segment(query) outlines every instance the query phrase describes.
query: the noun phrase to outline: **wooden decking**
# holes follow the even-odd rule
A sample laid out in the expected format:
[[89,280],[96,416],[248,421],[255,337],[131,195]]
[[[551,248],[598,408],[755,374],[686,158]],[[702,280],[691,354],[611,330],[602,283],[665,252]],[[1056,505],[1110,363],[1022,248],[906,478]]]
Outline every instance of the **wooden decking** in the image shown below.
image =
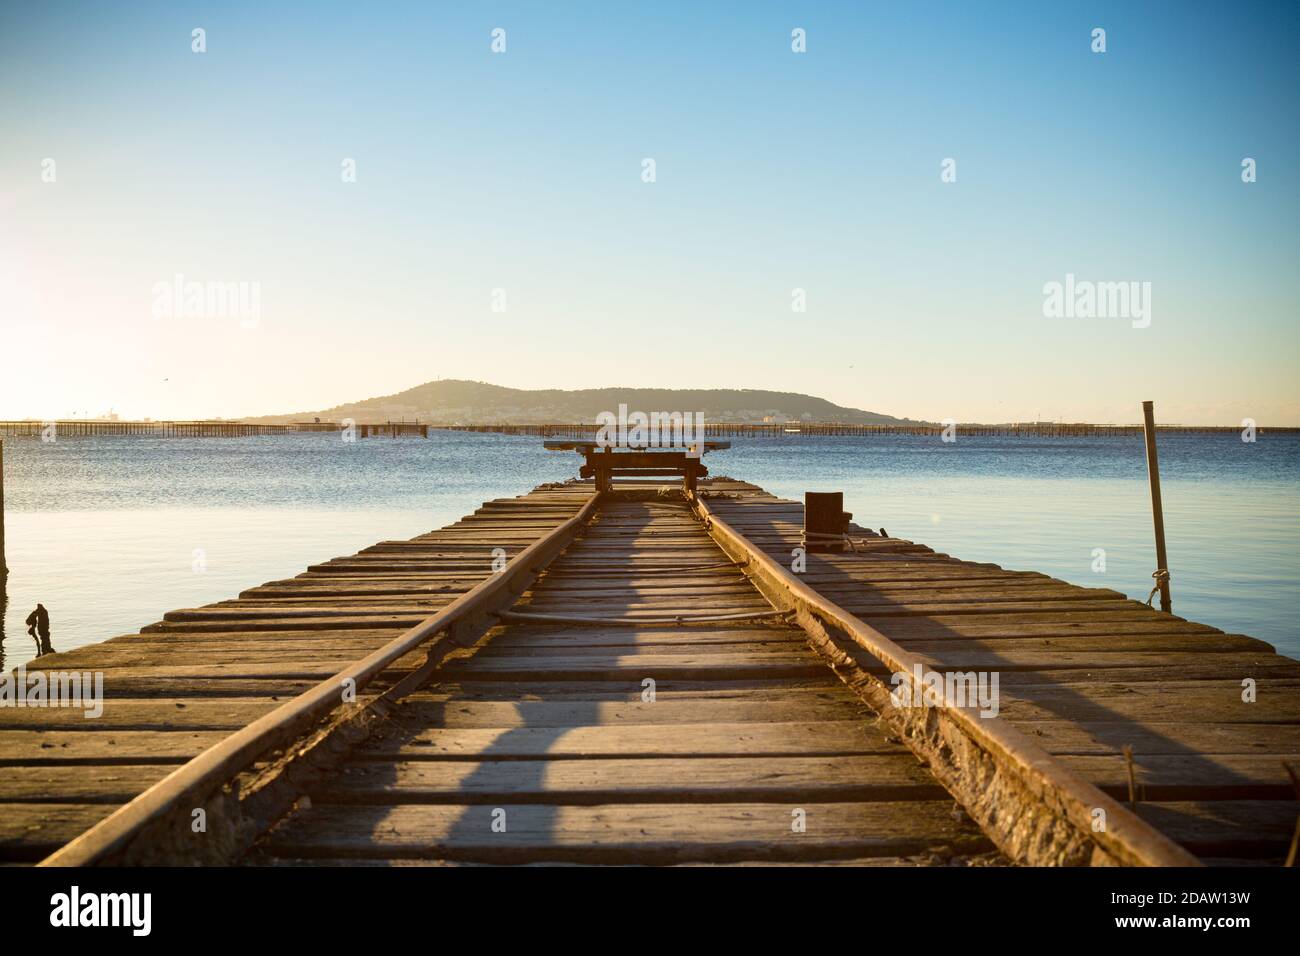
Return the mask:
[[[809,555],[805,582],[941,672],[997,671],[1000,682],[1000,719],[1011,722],[1069,768],[1119,800],[1129,801],[1129,764],[1123,749],[1132,749],[1138,815],[1209,863],[1282,862],[1298,821],[1296,793],[1283,761],[1300,770],[1300,662],[1279,654],[1267,643],[1162,613],[1111,590],[1073,586],[1038,573],[1007,571],[996,565],[964,562],[903,539],[883,538],[855,526],[856,552]],[[755,488],[733,497],[710,499],[710,505],[762,549],[786,563],[800,542],[802,504],[777,499]],[[1256,701],[1243,700],[1245,680],[1255,681]]]
[[[330,772],[308,781],[295,808],[268,828],[242,860],[252,863],[918,863],[1003,861],[987,838],[886,718],[870,710],[851,670],[771,605],[680,496],[630,484],[601,504],[593,522],[472,648],[456,652],[425,687],[409,695]],[[1300,764],[1300,665],[1258,641],[1164,615],[1119,594],[959,560],[854,527],[857,552],[809,555],[802,581],[937,669],[998,673],[1001,715],[1064,766],[1127,804],[1132,749],[1138,815],[1208,862],[1280,862],[1291,839],[1298,805],[1282,761]],[[208,607],[175,611],[140,633],[39,660],[47,671],[104,671],[104,716],[87,720],[80,710],[0,708],[0,862],[33,862],[52,852],[197,754],[419,624],[493,573],[493,559],[516,554],[574,516],[593,493],[591,483],[568,483],[489,503],[455,525],[408,541],[386,542]],[[743,482],[717,478],[701,484],[713,512],[787,567],[799,540],[803,508]],[[414,652],[393,664],[367,693],[384,689],[425,662]],[[1257,681],[1257,702],[1242,702],[1244,678]],[[866,662],[873,678],[888,678],[885,667]]]
[[390,731],[360,748],[341,772],[309,794],[310,803],[269,834],[258,849],[260,859],[412,859],[484,862],[644,863],[935,859],[992,849],[945,792],[805,645],[802,632],[779,622],[655,625],[649,621],[682,615],[771,613],[770,607],[678,499],[611,502],[592,527],[515,607],[517,613],[647,621],[618,627],[509,623],[494,630],[478,653],[445,669],[448,681],[404,700]]
[[[238,600],[171,612],[139,633],[33,661],[29,671],[103,671],[105,699],[103,716],[88,720],[81,709],[0,707],[0,861],[38,861],[208,747],[396,637],[492,573],[493,548],[510,556],[576,512],[582,499],[570,489],[554,492],[542,487],[526,497],[488,502],[475,514],[445,528],[408,541],[382,542],[355,555],[315,565],[298,577],[249,589]],[[389,682],[421,661],[413,659],[394,668]]]

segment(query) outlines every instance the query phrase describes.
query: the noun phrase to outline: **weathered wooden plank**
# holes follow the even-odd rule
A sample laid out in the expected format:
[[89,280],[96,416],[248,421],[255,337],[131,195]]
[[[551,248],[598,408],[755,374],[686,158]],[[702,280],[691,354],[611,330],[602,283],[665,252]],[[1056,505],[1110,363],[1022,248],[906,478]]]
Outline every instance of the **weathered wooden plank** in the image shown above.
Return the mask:
[[419,612],[400,614],[378,614],[370,616],[360,611],[354,611],[345,617],[324,615],[308,617],[290,616],[269,618],[265,617],[242,618],[235,616],[217,614],[212,617],[160,622],[141,628],[144,633],[162,632],[209,633],[227,631],[237,628],[245,632],[254,631],[357,629],[395,629],[404,630],[414,626],[430,615]]
[[[1191,753],[1187,754],[1136,754],[1133,764],[1139,799],[1143,801],[1268,799],[1289,801],[1294,799],[1294,788],[1283,764],[1284,760],[1300,767],[1300,754],[1280,754],[1255,755]],[[1129,795],[1129,763],[1124,757],[1113,755],[1070,755],[1059,758],[1091,782],[1126,802]]]
[[274,708],[275,701],[256,698],[164,698],[136,699],[105,696],[101,716],[88,719],[83,708],[0,708],[0,729],[40,729],[84,730],[97,733],[113,730],[239,729]]
[[[388,642],[381,640],[344,642],[328,641],[307,643],[303,642],[275,641],[259,643],[251,641],[191,641],[160,647],[156,644],[121,644],[110,646],[94,645],[69,652],[57,665],[47,665],[40,667],[41,672],[71,670],[108,670],[122,668],[147,667],[162,660],[170,667],[204,664],[218,658],[225,667],[243,664],[259,664],[283,662],[297,654],[311,657],[317,664],[327,661],[346,662],[358,659]],[[29,669],[28,674],[38,673],[36,669]]]
[[[403,628],[385,629],[365,628],[361,629],[329,628],[309,631],[295,630],[261,630],[255,631],[236,629],[217,631],[192,632],[184,630],[152,631],[115,637],[109,642],[89,646],[106,650],[111,646],[114,650],[120,646],[151,645],[160,659],[168,655],[170,650],[159,645],[193,644],[204,648],[230,644],[270,644],[274,642],[290,642],[297,649],[310,653],[312,648],[329,645],[365,645],[381,646],[401,634]],[[59,661],[66,660],[60,655]]]
[[[645,688],[638,682],[618,681],[553,681],[537,680],[527,682],[482,680],[460,682],[447,678],[409,696],[407,701],[484,700],[509,701],[566,700],[638,702],[644,700]],[[735,699],[759,702],[795,702],[811,697],[824,700],[857,701],[856,697],[829,672],[820,672],[813,677],[710,681],[669,679],[656,681],[655,700],[722,700]]]
[[765,652],[759,653],[621,655],[522,657],[480,655],[472,662],[453,662],[444,670],[460,681],[479,679],[504,680],[611,680],[624,679],[639,682],[647,678],[658,680],[670,678],[702,680],[721,680],[751,677],[815,677],[824,671],[824,665],[810,655]]
[[673,617],[712,614],[772,612],[771,606],[756,595],[716,596],[696,601],[691,599],[669,599],[644,601],[585,599],[581,601],[544,599],[523,599],[511,609],[516,612],[585,617],[612,617],[658,621]]
[[1157,684],[1125,683],[1046,684],[1022,685],[1000,694],[1001,715],[1006,719],[1021,721],[1052,719],[1151,721],[1189,721],[1219,723],[1300,723],[1300,680],[1275,680],[1265,678],[1256,683],[1254,700],[1244,700],[1242,683],[1233,680],[1163,681]]
[[1050,598],[1031,600],[1008,599],[1004,601],[964,602],[949,597],[942,600],[927,601],[911,600],[906,602],[886,603],[870,597],[857,600],[837,602],[845,609],[864,619],[902,615],[949,616],[960,615],[1006,615],[1011,613],[1036,614],[1091,614],[1095,612],[1110,612],[1129,613],[1143,616],[1155,612],[1136,602],[1121,600],[1095,599],[1090,596],[1076,599]]
[[488,646],[481,650],[479,657],[485,661],[496,657],[513,658],[563,659],[589,657],[607,662],[613,654],[625,658],[655,658],[664,657],[681,658],[686,651],[692,656],[708,655],[723,660],[733,660],[737,655],[760,656],[784,661],[795,660],[808,660],[805,645],[785,640],[773,642],[694,643],[687,641],[670,644],[601,645],[591,646],[571,642],[561,646],[504,645],[497,647]]
[[1092,684],[1102,681],[1131,684],[1170,681],[1212,681],[1239,678],[1300,679],[1300,662],[1279,655],[1250,662],[1236,661],[1232,655],[1203,655],[1185,654],[1178,663],[1165,664],[1158,660],[1128,665],[1112,663],[1105,667],[1096,667],[1092,663],[1058,667],[1045,666],[1039,669],[1004,669],[1000,671],[1001,689],[1048,685]]
[[801,630],[779,626],[772,626],[759,629],[747,627],[667,627],[619,628],[537,626],[517,625],[491,634],[483,652],[495,653],[507,648],[624,647],[658,646],[702,648],[709,645],[768,644],[788,646],[792,649],[806,647],[806,638]]
[[1215,635],[1224,633],[1219,629],[1176,619],[1171,620],[1144,616],[1138,620],[1108,620],[1063,622],[1005,623],[987,623],[981,619],[969,619],[958,622],[943,622],[926,618],[900,618],[874,621],[873,626],[896,641],[917,640],[947,640],[960,641],[972,638],[996,639],[1031,638],[1047,639],[1115,635],[1160,634],[1184,635],[1195,634]]
[[20,765],[76,762],[90,764],[142,764],[179,763],[189,759],[227,735],[221,731],[129,731],[115,730],[102,732],[11,730],[0,730],[0,767],[11,767]]
[[550,727],[523,727],[492,729],[428,727],[391,733],[359,747],[358,754],[366,759],[518,758],[653,757],[719,757],[749,755],[816,755],[902,753],[906,750],[898,742],[890,742],[859,720],[838,721],[689,724],[674,726],[670,733],[655,725]]
[[1071,754],[1121,753],[1124,746],[1130,746],[1135,754],[1280,754],[1300,752],[1300,724],[1208,724],[1173,721],[1147,721],[1140,723],[1121,719],[1114,721],[1037,720],[1023,724],[1022,728],[1051,754]]
[[555,589],[543,584],[524,597],[537,601],[544,600],[553,603],[570,603],[619,600],[629,603],[657,603],[672,599],[677,601],[702,602],[711,607],[714,599],[726,600],[740,598],[752,599],[755,594],[753,587],[747,582],[734,583],[729,581],[708,584],[700,583],[689,587],[677,586],[670,581],[634,588],[624,587],[615,581],[604,583],[593,581],[584,589]]
[[1248,651],[1231,653],[1145,650],[1122,650],[1111,653],[1074,651],[1064,641],[1059,647],[1048,650],[1009,650],[993,652],[961,649],[953,649],[922,656],[933,661],[937,670],[1030,670],[1054,673],[1057,669],[1087,668],[1098,674],[1114,668],[1163,667],[1170,668],[1170,679],[1178,679],[1172,669],[1184,665],[1201,667],[1219,678],[1256,675],[1290,676],[1300,668],[1300,663],[1277,654]]
[[489,702],[451,699],[443,701],[409,700],[396,714],[403,725],[455,728],[485,728],[607,726],[630,725],[685,725],[705,723],[735,724],[749,721],[772,723],[853,720],[874,721],[876,715],[852,698],[826,699],[810,695],[788,701],[733,699],[659,700],[657,694],[654,703],[617,701],[538,701],[522,700]]
[[1284,855],[1295,828],[1297,811],[1295,801],[1241,800],[1222,800],[1205,802],[1155,802],[1138,804],[1137,811],[1140,816],[1198,855],[1252,858],[1275,858]]
[[[0,775],[0,803],[97,803],[115,806],[126,802],[174,770],[176,764],[134,765],[49,765],[6,768]],[[6,818],[6,808],[0,805],[0,819]]]
[[[1062,638],[966,638],[960,646],[963,651],[983,651],[1006,656],[1010,661],[1025,653],[1040,651],[1055,655],[1058,650],[1074,653],[1095,653],[1098,660],[1107,660],[1100,655],[1113,655],[1131,651],[1218,653],[1238,652],[1274,654],[1272,646],[1256,639],[1233,634],[1132,634],[1073,636]],[[902,638],[897,640],[900,646],[927,655],[944,655],[957,646],[950,641],[919,640]]]
[[111,813],[115,807],[101,803],[0,803],[0,862],[37,862]]
[[[128,691],[129,682],[139,679],[183,679],[197,681],[268,679],[287,681],[313,680],[318,682],[339,672],[340,664],[354,661],[355,656],[341,659],[325,659],[309,662],[293,659],[280,663],[264,663],[252,662],[228,664],[223,663],[206,665],[201,660],[188,664],[114,667],[110,664],[102,668],[107,686],[114,687],[114,692],[139,696],[133,691]],[[410,670],[419,665],[419,660],[410,657]],[[238,691],[228,690],[223,696],[237,695]]]
[[[937,842],[960,843],[971,851],[989,848],[983,837],[951,814],[951,800],[812,804],[806,807],[749,803],[689,805],[639,804],[595,807],[513,804],[502,807],[415,805],[389,807],[322,806],[292,817],[270,834],[261,851],[274,855],[379,856],[469,858],[492,862],[565,861],[592,863],[657,863],[759,859],[809,860],[918,852]],[[803,810],[807,832],[795,832],[791,825],[796,810]],[[505,833],[491,824],[504,813]]]
[[312,803],[510,803],[539,802],[571,804],[658,802],[788,802],[794,805],[819,802],[943,800],[948,794],[910,754],[818,757],[765,757],[698,759],[602,759],[541,761],[522,766],[516,761],[400,761],[393,763],[356,763],[312,792]]

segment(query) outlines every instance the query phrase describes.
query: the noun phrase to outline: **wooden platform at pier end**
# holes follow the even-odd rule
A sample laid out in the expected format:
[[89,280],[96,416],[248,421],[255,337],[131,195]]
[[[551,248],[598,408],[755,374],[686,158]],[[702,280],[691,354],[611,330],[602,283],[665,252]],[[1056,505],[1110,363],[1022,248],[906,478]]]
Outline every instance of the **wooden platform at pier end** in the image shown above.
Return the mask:
[[[404,697],[324,775],[306,779],[294,809],[269,821],[241,860],[252,863],[983,863],[1003,860],[932,772],[864,701],[842,667],[829,667],[822,648],[774,608],[692,512],[679,488],[627,482],[599,501],[590,524],[512,605],[490,620],[479,643],[446,659],[427,684]],[[1161,614],[1113,592],[1079,588],[1039,575],[961,561],[853,527],[857,553],[810,555],[802,580],[940,669],[998,671],[1002,720],[1019,727],[1057,762],[1128,803],[1127,746],[1132,748],[1140,817],[1208,862],[1277,863],[1285,854],[1298,809],[1282,760],[1300,761],[1300,667],[1262,643]],[[387,542],[206,607],[174,611],[140,633],[39,660],[42,670],[105,672],[104,715],[92,721],[76,710],[0,708],[0,863],[40,860],[194,757],[438,612],[493,574],[494,547],[513,557],[577,515],[593,494],[592,483],[572,482],[489,503],[455,525],[406,541]],[[710,507],[787,567],[802,525],[802,506],[729,478],[700,482]],[[395,662],[366,693],[391,686],[425,661],[415,652]],[[1258,681],[1258,702],[1241,704],[1241,679]]]

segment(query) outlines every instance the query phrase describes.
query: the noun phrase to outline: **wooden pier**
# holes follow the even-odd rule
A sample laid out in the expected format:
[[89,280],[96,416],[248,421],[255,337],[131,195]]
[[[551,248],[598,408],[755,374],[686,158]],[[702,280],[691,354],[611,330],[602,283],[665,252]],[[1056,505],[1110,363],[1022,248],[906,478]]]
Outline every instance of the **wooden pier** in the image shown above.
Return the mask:
[[[0,707],[0,861],[73,865],[113,863],[594,863],[1115,864],[1282,863],[1292,839],[1298,809],[1285,761],[1300,767],[1300,665],[1262,642],[1163,614],[1117,593],[936,554],[927,547],[850,525],[841,550],[800,555],[803,508],[739,480],[706,478],[694,494],[639,479],[598,494],[591,481],[542,486],[523,497],[493,501],[448,528],[315,565],[297,577],[250,588],[235,600],[171,612],[139,633],[38,660],[29,672],[103,671],[104,715],[88,719],[77,709]],[[969,706],[902,706],[890,698],[890,675],[917,665],[927,673],[998,673],[1001,693],[996,717]]]

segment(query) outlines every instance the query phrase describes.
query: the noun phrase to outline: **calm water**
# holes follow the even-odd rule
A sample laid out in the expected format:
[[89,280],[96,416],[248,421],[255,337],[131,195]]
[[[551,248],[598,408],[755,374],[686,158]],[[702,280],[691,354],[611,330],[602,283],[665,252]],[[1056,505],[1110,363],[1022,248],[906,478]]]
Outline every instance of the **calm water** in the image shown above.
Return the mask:
[[[336,434],[225,439],[79,438],[4,440],[9,580],[2,643],[5,667],[25,663],[35,652],[22,621],[39,600],[50,610],[55,649],[65,650],[140,629],[168,610],[233,597],[243,588],[301,572],[307,564],[356,551],[381,539],[413,536],[451,522],[489,498],[522,494],[539,483],[576,475],[578,455],[543,451],[539,439],[437,432],[431,440],[375,438],[344,444]],[[1080,584],[1110,587],[1145,600],[1155,559],[1141,439],[962,439],[946,445],[936,437],[808,438],[788,437],[735,440],[733,449],[708,456],[711,472],[753,481],[780,495],[799,498],[805,490],[843,490],[856,521],[964,558],[1045,572]],[[1300,436],[1263,435],[1252,445],[1234,436],[1161,436],[1160,451],[1175,612],[1187,617],[1268,640],[1285,652],[1300,657],[1296,612],[1300,607]],[[1093,571],[1097,548],[1105,550],[1105,573]]]

